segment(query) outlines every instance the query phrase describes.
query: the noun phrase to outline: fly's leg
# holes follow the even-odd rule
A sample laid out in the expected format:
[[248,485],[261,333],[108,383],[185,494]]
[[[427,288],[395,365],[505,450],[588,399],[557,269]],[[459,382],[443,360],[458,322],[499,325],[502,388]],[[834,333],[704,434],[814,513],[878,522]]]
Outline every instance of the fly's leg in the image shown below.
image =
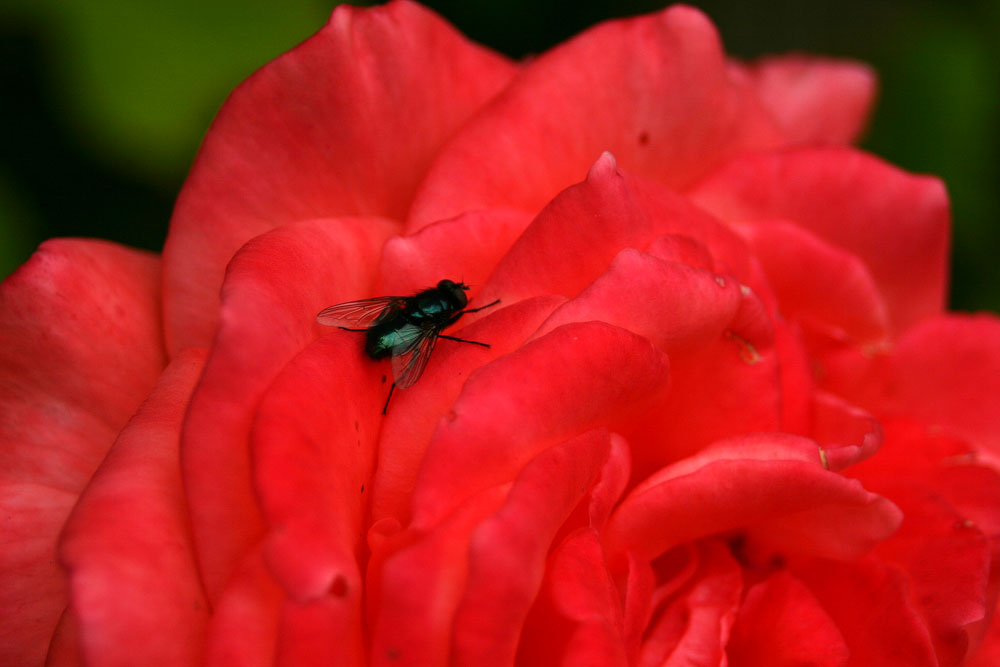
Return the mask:
[[341,329],[342,330],[356,332],[366,332],[369,330],[367,329],[348,328],[346,327],[338,326],[337,328]]
[[472,313],[491,307],[500,303],[500,299],[495,300],[495,301],[483,306],[473,309],[466,310],[462,311],[462,314]]
[[491,346],[485,343],[455,337],[442,334],[438,334],[438,337],[458,342],[473,344],[482,346],[488,348]]
[[385,415],[387,410],[388,405],[397,382],[394,381],[390,387],[390,391],[383,408],[382,414]]

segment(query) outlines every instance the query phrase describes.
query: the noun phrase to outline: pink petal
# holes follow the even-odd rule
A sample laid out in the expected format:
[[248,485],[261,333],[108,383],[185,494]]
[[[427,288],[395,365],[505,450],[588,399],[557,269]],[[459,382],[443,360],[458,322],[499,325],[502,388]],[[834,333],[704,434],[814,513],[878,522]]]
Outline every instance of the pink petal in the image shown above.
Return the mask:
[[413,498],[413,524],[422,527],[432,526],[477,491],[512,480],[522,466],[551,444],[601,425],[612,428],[628,423],[660,399],[668,384],[667,358],[643,338],[600,322],[565,325],[474,372],[448,415],[441,419],[428,449]]
[[326,27],[310,39],[257,72],[233,93],[213,124],[178,201],[165,250],[165,296],[170,350],[192,344],[208,345],[217,323],[218,291],[227,262],[244,242],[270,229],[299,220],[346,215],[367,215],[403,218],[419,180],[439,148],[474,111],[506,84],[515,68],[503,58],[469,42],[436,15],[414,3],[399,1],[374,9],[338,6]]
[[314,316],[327,305],[370,296],[374,278],[375,258],[394,225],[374,218],[316,219],[277,229],[248,243],[230,263],[222,296],[221,325],[202,379],[193,396],[182,434],[182,468],[191,507],[192,526],[204,580],[210,599],[214,599],[229,576],[236,561],[260,538],[262,530],[257,502],[252,486],[248,441],[253,414],[268,385],[288,361],[322,331]]
[[529,299],[500,308],[469,326],[454,332],[465,338],[489,343],[491,348],[440,341],[419,383],[410,388],[396,393],[382,427],[372,497],[372,521],[394,516],[402,525],[409,522],[413,492],[428,445],[442,417],[455,403],[469,374],[479,367],[519,348],[544,319],[563,301],[560,297],[547,296]]
[[486,281],[493,269],[531,220],[527,214],[515,211],[484,211],[467,213],[456,218],[435,223],[410,236],[398,236],[390,238],[384,247],[380,264],[379,293],[406,295],[434,285],[443,278],[458,280],[472,286],[475,292]]
[[837,626],[805,585],[786,572],[778,572],[749,589],[741,606],[726,652],[732,667],[754,667],[758,665],[798,665],[814,667],[843,667],[847,665],[850,652]]
[[737,158],[699,184],[692,193],[695,200],[712,213],[732,222],[757,221],[760,225],[779,218],[794,221],[814,235],[857,256],[867,266],[886,303],[893,332],[900,332],[924,317],[940,312],[944,304],[947,266],[949,218],[947,195],[941,182],[935,178],[910,175],[861,152],[844,148],[824,148],[753,154]]
[[872,557],[859,561],[816,560],[792,572],[806,584],[825,611],[833,620],[846,642],[851,657],[847,664],[851,667],[862,667],[872,665],[905,665],[909,667],[937,667],[938,663],[926,628],[915,609],[903,574],[897,568],[883,564]]
[[78,627],[85,662],[106,665],[188,665],[200,659],[209,610],[196,567],[178,461],[178,443],[182,417],[207,355],[202,351],[186,350],[165,370],[156,388],[119,436],[80,499],[65,528],[60,545],[60,557],[69,574],[71,602]]
[[255,484],[270,532],[264,553],[275,576],[292,598],[302,603],[322,598],[353,609],[360,623],[361,606],[361,574],[357,556],[361,548],[367,502],[366,485],[370,491],[384,387],[373,378],[371,363],[361,349],[362,341],[343,332],[333,332],[309,345],[282,370],[261,401],[251,435]]
[[682,667],[695,664],[725,664],[725,649],[739,606],[743,585],[740,568],[725,545],[717,541],[710,541],[700,546],[699,570],[690,583],[678,592],[647,630],[638,660],[640,666],[665,665],[671,667]]
[[66,604],[64,576],[56,562],[55,542],[68,513],[123,425],[147,395],[164,363],[159,310],[159,262],[154,256],[106,242],[71,240],[46,241],[27,263],[0,284],[0,403],[3,407],[0,416],[0,515],[4,516],[0,542],[0,618],[0,664],[39,664],[44,658],[51,635]]
[[530,61],[505,91],[467,124],[436,160],[422,185],[410,214],[410,230],[470,210],[499,207],[535,212],[560,190],[575,182],[602,150],[612,151],[630,171],[675,187],[691,183],[727,157],[743,149],[776,146],[778,135],[750,90],[731,81],[717,33],[708,19],[694,8],[679,6],[646,16],[603,23]]
[[781,551],[829,554],[845,558],[860,556],[895,530],[900,520],[899,511],[887,500],[864,490],[858,482],[827,471],[821,465],[817,444],[807,439],[781,434],[758,434],[720,442],[694,456],[668,466],[633,489],[613,515],[604,534],[604,543],[611,554],[632,550],[650,559],[677,545],[700,537],[748,527],[752,537]]
[[765,108],[771,113],[785,137],[792,144],[847,144],[856,140],[866,124],[876,94],[877,77],[871,68],[861,63],[843,60],[833,60],[795,54],[765,58],[747,65],[735,65],[739,74],[748,78]]

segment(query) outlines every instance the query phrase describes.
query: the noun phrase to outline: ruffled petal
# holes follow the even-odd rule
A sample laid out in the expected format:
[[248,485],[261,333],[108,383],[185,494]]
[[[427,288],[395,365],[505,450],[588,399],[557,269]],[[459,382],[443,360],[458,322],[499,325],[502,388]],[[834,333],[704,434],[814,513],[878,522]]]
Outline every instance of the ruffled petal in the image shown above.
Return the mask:
[[195,662],[201,657],[209,610],[201,585],[188,524],[187,511],[178,462],[179,435],[184,411],[205,360],[205,351],[189,349],[181,352],[163,374],[156,388],[119,436],[75,507],[60,540],[60,557],[69,574],[70,596],[85,661],[92,664],[113,665],[155,664],[184,666]]
[[489,343],[490,348],[442,341],[435,348],[433,357],[418,383],[404,391],[395,392],[381,431],[371,510],[373,522],[388,517],[394,517],[403,525],[409,522],[412,496],[428,445],[440,421],[457,399],[469,375],[477,368],[519,348],[546,317],[565,300],[555,296],[542,296],[501,307],[488,316],[456,332],[460,337]]
[[519,647],[518,664],[606,665],[610,667],[623,667],[629,663],[622,632],[622,613],[621,598],[609,571],[597,533],[591,528],[581,528],[566,537],[553,551],[548,560],[543,587],[527,621]]
[[516,69],[504,58],[469,42],[435,14],[414,3],[399,1],[375,8],[337,7],[327,26],[309,40],[258,71],[231,95],[213,125],[179,197],[165,250],[164,281],[169,349],[209,344],[217,324],[218,294],[227,262],[244,242],[277,226],[304,219],[350,215],[386,216],[402,220],[421,176],[440,147],[471,114],[505,85]]
[[37,665],[44,659],[46,648],[66,603],[64,575],[56,563],[56,538],[74,503],[122,427],[151,389],[165,361],[159,315],[159,262],[153,255],[104,242],[60,239],[44,243],[30,260],[0,284],[0,444],[0,514],[3,518],[0,542],[0,570],[4,583],[0,591],[0,663]]
[[666,357],[646,340],[631,333],[600,322],[568,324],[473,372],[448,415],[440,420],[428,449],[413,497],[413,524],[422,527],[433,526],[468,497],[484,489],[513,479],[521,467],[549,445],[598,426],[616,427],[626,424],[656,404],[668,387],[668,366]]
[[502,508],[477,526],[470,540],[468,553],[469,567],[464,592],[453,622],[451,660],[458,664],[482,664],[513,661],[524,621],[541,584],[545,569],[545,562],[554,536],[573,509],[594,483],[610,453],[611,443],[607,432],[598,429],[548,449],[526,465],[512,487]]
[[949,315],[924,322],[906,333],[894,350],[886,374],[887,379],[883,404],[884,411],[899,415],[911,415],[929,426],[987,447],[995,454],[1000,454],[1000,422],[997,411],[1000,400],[1000,320],[994,314],[971,315]]
[[279,648],[279,628],[284,597],[280,588],[267,571],[260,548],[254,548],[243,557],[213,606],[211,620],[207,634],[204,663],[210,667],[230,667],[235,664],[244,667],[269,667],[274,665]]
[[823,148],[752,154],[735,159],[699,184],[692,192],[693,199],[715,215],[732,222],[754,221],[763,225],[777,219],[791,220],[821,239],[858,257],[867,267],[878,286],[887,306],[892,333],[898,334],[922,318],[939,313],[944,306],[950,221],[947,195],[941,182],[935,178],[908,174],[862,152],[845,148]]
[[897,568],[870,557],[859,561],[816,560],[794,569],[792,573],[805,583],[828,615],[832,618],[847,644],[851,665],[906,665],[910,667],[938,667],[938,663],[928,631],[914,606],[904,574]]
[[746,234],[752,245],[754,254],[761,263],[778,300],[778,308],[783,316],[798,323],[806,333],[858,345],[875,345],[884,341],[890,331],[887,309],[876,284],[864,263],[849,253],[826,242],[794,223],[773,222],[745,226]]
[[468,123],[435,161],[420,189],[409,217],[409,230],[470,210],[502,207],[536,212],[560,190],[575,182],[602,150],[612,151],[629,171],[671,186],[687,186],[727,157],[743,150],[776,146],[780,137],[749,87],[736,85],[730,78],[718,34],[708,18],[692,7],[676,6],[648,16],[602,23],[531,61],[500,96]]
[[833,620],[805,585],[787,572],[779,572],[750,588],[740,609],[726,652],[732,667],[754,667],[758,665],[799,665],[813,667],[847,667],[850,652],[842,635]]
[[626,248],[644,249],[666,234],[679,234],[700,243],[712,253],[715,272],[733,275],[742,281],[748,278],[747,264],[750,257],[745,242],[729,229],[691,204],[684,198],[659,185],[641,180],[618,168],[615,158],[606,152],[591,167],[584,181],[562,191],[538,215],[505,255],[478,296],[484,302],[497,298],[515,300],[542,294],[556,294],[573,298],[606,271],[620,251]]
[[410,236],[391,237],[383,250],[380,266],[378,294],[407,295],[436,284],[443,278],[458,280],[472,287],[474,292],[484,283],[500,260],[531,221],[530,215],[517,211],[483,211],[464,214],[456,218],[431,224]]
[[738,610],[743,586],[740,568],[724,544],[717,541],[709,541],[700,545],[698,571],[685,586],[671,596],[663,608],[657,611],[655,620],[647,630],[637,664],[643,667],[659,665],[678,667],[695,664],[725,664],[728,638]]
[[743,528],[758,547],[786,553],[828,554],[840,558],[858,558],[899,526],[900,512],[889,501],[865,490],[859,483],[823,469],[816,442],[785,434],[758,434],[721,442],[692,457],[668,466],[633,489],[613,514],[603,539],[610,554],[633,551],[652,559],[671,547],[704,536]]
[[277,229],[249,242],[230,263],[222,296],[222,322],[201,381],[191,401],[182,436],[182,468],[191,508],[192,526],[206,588],[211,600],[217,595],[238,559],[261,538],[263,529],[252,483],[249,438],[253,415],[264,392],[281,368],[320,333],[330,331],[316,323],[316,313],[328,305],[371,296],[377,255],[395,225],[378,219],[346,218],[307,221]]
[[271,571],[290,597],[302,607],[298,612],[327,626],[339,621],[344,627],[328,627],[327,633],[342,637],[345,652],[350,645],[355,655],[361,652],[362,580],[360,556],[365,532],[364,519],[370,493],[382,401],[382,386],[372,378],[370,363],[357,340],[339,331],[317,340],[300,353],[280,372],[261,401],[251,435],[254,477],[269,534],[265,544],[265,556]]
[[871,67],[857,62],[813,57],[795,54],[765,58],[745,65],[734,65],[737,76],[746,77],[790,144],[846,144],[855,141],[864,128],[874,101],[878,80]]

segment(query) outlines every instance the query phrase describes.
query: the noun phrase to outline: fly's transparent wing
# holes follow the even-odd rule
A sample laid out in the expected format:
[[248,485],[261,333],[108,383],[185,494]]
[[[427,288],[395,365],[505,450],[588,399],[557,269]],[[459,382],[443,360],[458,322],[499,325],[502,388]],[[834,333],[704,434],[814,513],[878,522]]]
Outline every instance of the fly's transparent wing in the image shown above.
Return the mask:
[[405,336],[409,338],[399,352],[395,352],[391,358],[394,381],[399,388],[406,388],[412,386],[422,374],[433,350],[437,340],[437,330],[433,328],[422,328],[414,326],[409,326],[400,331],[401,338]]
[[394,296],[385,296],[348,302],[330,306],[322,311],[317,315],[317,321],[321,324],[331,326],[346,326],[362,328],[370,327],[383,317],[396,312],[406,300],[402,297]]

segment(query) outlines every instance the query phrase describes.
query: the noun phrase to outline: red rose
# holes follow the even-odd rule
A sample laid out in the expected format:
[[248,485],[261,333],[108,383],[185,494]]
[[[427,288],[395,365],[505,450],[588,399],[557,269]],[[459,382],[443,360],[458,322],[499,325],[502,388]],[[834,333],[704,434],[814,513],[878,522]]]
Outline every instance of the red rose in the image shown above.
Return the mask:
[[[399,1],[374,9],[338,8],[326,28],[243,83],[219,113],[177,204],[162,259],[99,241],[48,242],[0,289],[2,505],[0,664],[130,664],[481,664],[988,665],[1000,660],[1000,636],[991,621],[1000,589],[1000,419],[1000,321],[944,313],[949,204],[940,181],[908,174],[850,147],[872,100],[874,78],[863,66],[797,57],[744,65],[727,61],[709,20],[689,7],[600,25],[526,64],[517,64],[469,43],[427,9]],[[376,295],[411,294],[444,278],[473,285],[472,308],[501,298],[500,306],[463,317],[459,334],[491,348],[440,341],[421,381],[395,395],[383,419],[390,365],[364,356],[362,335],[318,326],[314,314],[329,305]]]

